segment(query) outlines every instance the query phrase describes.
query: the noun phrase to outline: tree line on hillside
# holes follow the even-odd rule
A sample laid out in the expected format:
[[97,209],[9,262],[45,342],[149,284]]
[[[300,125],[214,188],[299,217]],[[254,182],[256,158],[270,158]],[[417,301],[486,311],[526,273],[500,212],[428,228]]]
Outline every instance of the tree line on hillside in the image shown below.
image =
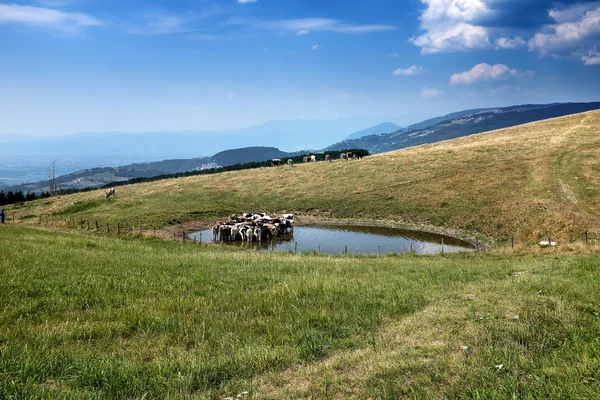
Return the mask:
[[[120,182],[114,182],[103,186],[100,188],[113,188],[119,186],[170,179],[201,175],[207,175],[225,172],[259,168],[271,166],[271,160],[259,162],[251,162],[204,170],[196,171],[189,171],[178,173],[157,175],[152,177],[139,177]],[[7,194],[0,190],[0,206],[22,203],[24,202],[47,198],[53,195],[49,192],[42,192],[38,194],[32,192],[10,191]],[[361,156],[359,157],[365,157],[369,155],[369,151],[361,149],[346,149],[342,150],[328,151],[327,154],[333,159],[339,159],[342,153],[352,152]],[[92,187],[80,189],[61,189],[59,194],[65,195],[82,192],[86,192],[99,189]],[[296,155],[298,156],[284,158],[284,162],[291,158],[294,164],[303,162],[304,157],[308,156],[309,154]],[[315,154],[317,161],[325,161],[325,153]]]
[[51,197],[51,194],[48,192],[43,192],[38,195],[38,194],[32,192],[28,192],[24,193],[21,191],[8,191],[6,194],[4,191],[0,191],[0,206],[14,204],[44,198]]

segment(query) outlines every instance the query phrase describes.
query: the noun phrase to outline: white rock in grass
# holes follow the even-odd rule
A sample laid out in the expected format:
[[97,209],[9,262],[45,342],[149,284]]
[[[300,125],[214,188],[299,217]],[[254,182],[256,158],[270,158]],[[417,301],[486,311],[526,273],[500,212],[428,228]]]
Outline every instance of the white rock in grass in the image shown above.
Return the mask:
[[519,319],[519,315],[516,315],[512,317],[512,320],[518,320]]
[[498,370],[500,370],[504,367],[503,364],[497,364],[499,365],[495,365],[495,368]]
[[465,345],[461,346],[461,347],[463,351],[466,351],[470,348],[468,346]]

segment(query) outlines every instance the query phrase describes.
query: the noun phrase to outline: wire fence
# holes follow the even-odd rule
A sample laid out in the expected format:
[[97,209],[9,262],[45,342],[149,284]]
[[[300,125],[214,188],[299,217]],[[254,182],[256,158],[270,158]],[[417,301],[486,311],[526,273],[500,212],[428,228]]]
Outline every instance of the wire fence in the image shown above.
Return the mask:
[[[11,212],[6,214],[4,223],[30,225],[52,226],[117,235],[127,235],[131,237],[144,238],[154,237],[192,243],[200,244],[224,243],[220,241],[203,242],[202,234],[190,236],[190,232],[182,229],[178,229],[173,231],[145,223],[133,222],[125,220],[121,221],[103,221],[99,219],[88,219],[51,215],[27,215]],[[596,231],[584,231],[581,237],[581,241],[571,241],[570,244],[578,243],[587,246],[593,246],[597,247],[600,242],[600,234]],[[548,235],[537,243],[540,247],[555,247],[560,243],[552,240],[552,235]],[[484,243],[475,237],[469,241],[476,252],[484,251],[489,247]],[[506,242],[504,248],[514,249],[527,243],[518,243],[513,235]],[[348,245],[345,245],[342,254],[352,254]],[[313,249],[314,253],[321,254],[321,245]],[[442,237],[440,253],[444,253],[444,241]],[[294,242],[294,252],[298,252],[298,242]],[[380,245],[376,254],[382,254]],[[412,245],[407,252],[414,252]],[[269,245],[273,251],[274,246]]]

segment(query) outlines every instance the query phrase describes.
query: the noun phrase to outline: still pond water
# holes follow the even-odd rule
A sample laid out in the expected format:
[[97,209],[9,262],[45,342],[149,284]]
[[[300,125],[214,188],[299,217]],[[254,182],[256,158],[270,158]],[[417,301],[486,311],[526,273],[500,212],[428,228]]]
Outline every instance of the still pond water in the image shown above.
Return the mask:
[[[412,250],[418,254],[433,254],[443,252],[473,251],[474,247],[469,243],[450,237],[423,232],[381,227],[349,226],[335,226],[296,226],[293,233],[260,243],[254,242],[250,243],[241,241],[224,243],[229,245],[258,250],[271,250],[283,252],[318,252],[328,254],[342,254],[346,251],[355,254],[372,254],[405,253]],[[205,243],[212,243],[212,234],[210,229],[190,234],[189,237]]]

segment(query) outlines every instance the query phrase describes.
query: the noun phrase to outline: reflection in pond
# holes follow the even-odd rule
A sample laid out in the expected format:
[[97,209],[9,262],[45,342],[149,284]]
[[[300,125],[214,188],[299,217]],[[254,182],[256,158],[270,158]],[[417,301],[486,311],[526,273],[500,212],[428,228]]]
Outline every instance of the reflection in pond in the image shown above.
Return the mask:
[[[356,254],[372,254],[405,253],[411,250],[418,254],[432,254],[446,252],[473,251],[474,247],[468,243],[455,238],[424,232],[398,229],[394,228],[355,226],[335,226],[295,226],[294,233],[261,243],[235,242],[229,242],[225,244],[244,248],[270,250],[286,252],[317,252],[329,254],[341,254],[345,252]],[[212,243],[212,234],[209,229],[189,235],[191,239],[200,240],[205,243]]]

